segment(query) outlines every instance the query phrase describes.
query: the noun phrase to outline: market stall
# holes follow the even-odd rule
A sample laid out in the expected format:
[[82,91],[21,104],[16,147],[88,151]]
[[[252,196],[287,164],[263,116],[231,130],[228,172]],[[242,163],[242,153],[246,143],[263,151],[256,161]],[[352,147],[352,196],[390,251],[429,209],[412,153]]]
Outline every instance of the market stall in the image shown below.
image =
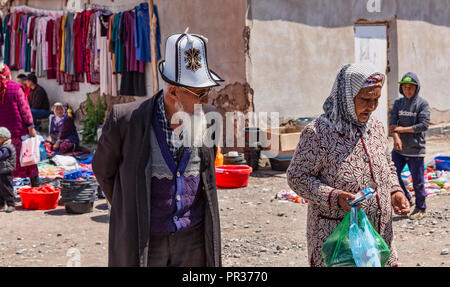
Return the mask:
[[[79,83],[87,83],[100,86],[100,94],[136,96],[146,96],[145,75],[145,63],[151,63],[156,67],[156,61],[151,62],[152,58],[160,59],[160,34],[157,7],[153,5],[153,1],[143,2],[132,9],[113,13],[109,7],[95,4],[84,5],[84,11],[76,12],[65,10],[46,10],[23,6],[15,6],[0,20],[2,35],[0,41],[4,63],[14,70],[22,70],[26,72],[34,72],[38,78],[54,79],[66,92],[79,91]],[[154,88],[158,89],[158,85],[154,83]]]

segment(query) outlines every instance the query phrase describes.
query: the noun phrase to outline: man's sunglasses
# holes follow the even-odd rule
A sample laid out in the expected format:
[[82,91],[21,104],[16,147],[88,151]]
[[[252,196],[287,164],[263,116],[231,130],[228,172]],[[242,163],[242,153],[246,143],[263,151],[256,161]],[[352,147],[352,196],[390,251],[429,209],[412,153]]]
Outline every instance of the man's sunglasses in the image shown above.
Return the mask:
[[198,94],[184,87],[180,87],[183,89],[196,96],[200,99],[201,99],[208,96],[210,94],[211,90],[211,89],[206,90],[208,91],[203,92],[200,94]]

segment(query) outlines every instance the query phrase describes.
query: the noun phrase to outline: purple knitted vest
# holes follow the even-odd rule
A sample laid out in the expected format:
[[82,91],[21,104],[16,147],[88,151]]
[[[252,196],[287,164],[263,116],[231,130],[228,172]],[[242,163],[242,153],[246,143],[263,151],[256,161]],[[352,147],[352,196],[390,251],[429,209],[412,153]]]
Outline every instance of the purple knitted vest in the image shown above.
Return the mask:
[[147,167],[152,170],[147,174],[151,174],[151,224],[150,229],[152,234],[165,235],[188,230],[197,226],[203,222],[205,203],[201,192],[200,159],[198,150],[194,148],[190,149],[186,148],[178,164],[175,163],[170,153],[162,131],[157,120],[153,120],[153,128],[151,134],[151,164]]

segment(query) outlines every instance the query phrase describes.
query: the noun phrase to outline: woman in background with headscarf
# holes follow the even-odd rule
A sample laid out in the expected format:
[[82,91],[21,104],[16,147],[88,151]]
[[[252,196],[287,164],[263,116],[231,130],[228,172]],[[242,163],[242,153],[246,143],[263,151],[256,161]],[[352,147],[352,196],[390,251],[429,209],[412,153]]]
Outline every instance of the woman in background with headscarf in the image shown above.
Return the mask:
[[23,178],[30,177],[32,187],[38,187],[40,184],[37,165],[33,165],[24,167],[20,166],[20,154],[22,143],[21,137],[25,135],[32,137],[36,137],[36,131],[33,124],[33,119],[28,101],[20,84],[11,80],[10,69],[3,63],[0,74],[0,125],[5,127],[11,132],[11,140],[16,150],[16,168],[11,176]]
[[53,110],[54,116],[51,121],[50,126],[49,136],[46,143],[44,145],[47,150],[56,151],[56,152],[65,153],[73,151],[79,143],[79,137],[75,126],[74,121],[70,116],[68,116],[64,107],[61,103],[54,103]]
[[409,211],[409,204],[399,184],[382,123],[370,115],[377,107],[384,81],[384,75],[378,72],[371,64],[353,64],[344,66],[338,74],[331,93],[323,106],[325,113],[305,127],[287,172],[288,185],[298,194],[308,200],[307,237],[309,261],[311,266],[324,266],[321,250],[323,244],[333,232],[350,209],[348,200],[355,198],[354,194],[370,186],[375,187],[376,195],[360,205],[375,229],[383,237],[390,249],[391,253],[387,266],[396,266],[398,259],[393,243],[392,210],[397,214],[406,215]]

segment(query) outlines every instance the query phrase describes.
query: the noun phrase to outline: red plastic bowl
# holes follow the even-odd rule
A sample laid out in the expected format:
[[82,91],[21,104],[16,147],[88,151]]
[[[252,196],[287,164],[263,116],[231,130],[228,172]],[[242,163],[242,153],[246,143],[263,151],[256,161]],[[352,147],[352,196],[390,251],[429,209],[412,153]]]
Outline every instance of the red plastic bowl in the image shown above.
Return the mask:
[[30,188],[24,188],[19,191],[22,203],[22,207],[25,209],[34,210],[48,210],[57,208],[60,191],[61,190],[53,188],[53,190],[46,188],[46,192],[38,191],[34,190],[36,189]]
[[216,184],[218,187],[229,188],[235,188],[244,187],[248,185],[249,176],[252,171],[252,167],[245,165],[225,165],[221,166],[216,166]]

